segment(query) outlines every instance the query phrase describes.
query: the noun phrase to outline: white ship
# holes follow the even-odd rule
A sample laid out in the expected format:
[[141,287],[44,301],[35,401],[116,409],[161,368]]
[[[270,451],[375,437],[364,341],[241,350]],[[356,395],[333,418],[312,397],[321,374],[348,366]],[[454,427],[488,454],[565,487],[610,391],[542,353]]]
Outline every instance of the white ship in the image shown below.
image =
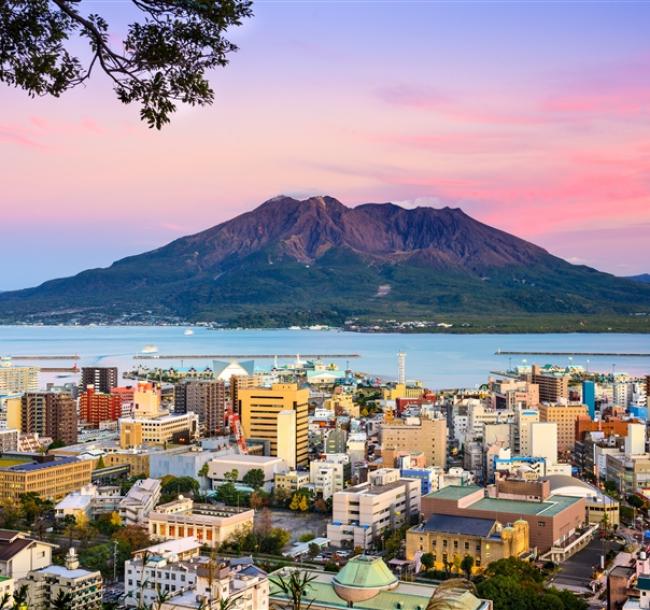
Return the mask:
[[152,344],[149,344],[144,346],[144,348],[140,351],[144,354],[151,354],[156,353],[158,352],[158,348],[157,346]]
[[184,331],[184,335],[187,336],[189,336],[194,334],[194,331],[191,329],[187,329]]

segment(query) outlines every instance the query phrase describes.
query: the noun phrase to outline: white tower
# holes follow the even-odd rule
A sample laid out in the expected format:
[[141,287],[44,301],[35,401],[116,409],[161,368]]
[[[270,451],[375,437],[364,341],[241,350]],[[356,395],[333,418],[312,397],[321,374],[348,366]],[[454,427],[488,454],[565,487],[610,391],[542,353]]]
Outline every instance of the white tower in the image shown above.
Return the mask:
[[406,384],[406,374],[405,365],[406,353],[399,351],[398,354],[398,378],[397,380],[399,384]]

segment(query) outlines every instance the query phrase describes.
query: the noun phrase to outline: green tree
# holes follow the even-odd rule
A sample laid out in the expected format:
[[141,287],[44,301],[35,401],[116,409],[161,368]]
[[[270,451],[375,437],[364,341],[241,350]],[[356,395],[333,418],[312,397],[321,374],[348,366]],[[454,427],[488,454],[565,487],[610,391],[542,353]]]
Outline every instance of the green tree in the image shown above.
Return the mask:
[[475,562],[473,557],[469,555],[465,555],[461,561],[460,568],[464,571],[465,575],[468,580],[471,578],[472,572]]
[[264,473],[262,469],[256,468],[248,471],[242,478],[242,482],[256,490],[264,485]]
[[51,601],[51,606],[52,610],[69,610],[72,605],[73,597],[71,593],[60,590],[59,591],[55,599]]
[[420,559],[421,563],[425,568],[426,570],[430,570],[433,568],[434,564],[434,557],[432,553],[424,553],[421,557]]
[[14,591],[13,598],[13,605],[12,610],[25,610],[27,607],[28,589],[28,585],[23,585]]
[[[116,26],[97,13],[81,13],[82,4],[76,0],[6,0],[0,4],[0,81],[24,89],[31,97],[47,95],[58,97],[70,89],[85,83],[95,71],[102,71],[110,78],[117,97],[123,103],[139,102],[141,119],[157,129],[169,122],[178,102],[193,105],[212,104],[214,93],[206,77],[206,72],[227,65],[229,54],[238,48],[225,37],[226,31],[252,15],[250,0],[225,0],[205,2],[157,0],[132,0],[131,5],[138,13],[139,20],[128,25],[125,38],[119,43],[114,43]],[[82,42],[88,42],[90,54],[86,62],[75,54]]]
[[188,495],[192,496],[199,493],[199,483],[195,478],[187,476],[179,477],[175,477],[171,475],[167,475],[161,479],[161,501],[165,502],[170,501],[178,497],[178,495]]

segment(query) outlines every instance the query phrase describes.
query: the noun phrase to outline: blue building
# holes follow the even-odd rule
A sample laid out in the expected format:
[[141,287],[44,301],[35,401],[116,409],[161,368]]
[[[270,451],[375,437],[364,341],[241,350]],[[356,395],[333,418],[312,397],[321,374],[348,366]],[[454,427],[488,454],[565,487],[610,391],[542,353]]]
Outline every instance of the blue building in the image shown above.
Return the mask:
[[586,380],[582,382],[582,401],[588,408],[588,412],[592,420],[596,419],[595,418],[595,382],[590,380]]
[[406,478],[420,479],[421,483],[421,494],[424,495],[429,494],[432,490],[436,474],[433,469],[425,468],[409,468],[400,470],[400,476]]

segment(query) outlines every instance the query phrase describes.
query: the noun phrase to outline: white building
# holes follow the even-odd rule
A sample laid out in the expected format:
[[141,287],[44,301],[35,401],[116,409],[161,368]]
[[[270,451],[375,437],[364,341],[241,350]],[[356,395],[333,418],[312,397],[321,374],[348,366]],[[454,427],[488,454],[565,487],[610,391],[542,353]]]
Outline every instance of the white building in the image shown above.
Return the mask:
[[24,533],[10,530],[0,530],[0,576],[13,578],[17,580],[24,577],[31,570],[44,568],[52,564],[52,549],[57,546],[34,539]]
[[344,488],[346,472],[349,472],[350,459],[347,454],[326,454],[324,459],[310,462],[310,481],[314,486],[315,493],[322,494],[323,499],[327,499],[337,492]]
[[99,487],[93,484],[88,484],[78,491],[68,494],[65,498],[55,505],[55,516],[60,519],[69,516],[73,516],[78,520],[85,517],[89,519],[101,514],[105,514],[114,512],[119,512],[119,505],[123,498],[120,494],[120,488],[115,486]]
[[159,610],[218,610],[220,600],[233,599],[233,608],[240,610],[268,610],[269,585],[266,573],[254,566],[251,558],[243,558],[226,560],[220,559],[215,560],[200,555],[201,543],[192,537],[188,537],[159,544],[137,552],[131,560],[125,562],[125,603],[127,607],[156,605],[159,591],[168,597]]
[[327,535],[333,546],[354,548],[359,547],[365,550],[386,530],[395,530],[420,514],[421,482],[416,479],[401,479],[386,485],[374,486],[369,483],[364,483],[335,493],[333,497],[333,506],[332,521],[327,527]]
[[161,492],[161,482],[157,479],[148,478],[146,479],[138,480],[131,488],[120,502],[118,507],[120,516],[124,524],[136,524],[145,522],[149,514],[157,504],[160,498]]
[[274,479],[275,474],[282,474],[288,472],[289,468],[285,460],[279,457],[252,455],[234,454],[215,457],[208,462],[208,477],[212,482],[212,487],[216,488],[223,483],[229,480],[226,475],[231,475],[233,471],[237,472],[237,481],[241,482],[244,476],[252,470],[261,470],[264,475],[264,479],[265,487],[270,488]]

